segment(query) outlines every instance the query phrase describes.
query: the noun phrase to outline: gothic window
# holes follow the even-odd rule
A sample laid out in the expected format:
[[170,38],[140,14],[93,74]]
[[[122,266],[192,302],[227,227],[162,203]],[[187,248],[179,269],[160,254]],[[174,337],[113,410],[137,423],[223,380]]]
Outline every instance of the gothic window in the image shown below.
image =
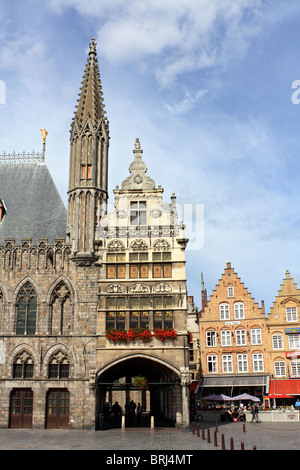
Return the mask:
[[69,378],[70,374],[70,364],[67,355],[62,351],[60,350],[53,354],[49,362],[49,373],[48,375],[50,379],[62,379]]
[[13,365],[13,378],[24,379],[33,377],[33,362],[32,357],[25,351],[20,352],[15,358]]
[[52,294],[50,303],[51,307],[51,334],[69,334],[71,329],[72,319],[72,308],[71,295],[70,291],[63,281],[57,285]]
[[4,302],[3,293],[0,287],[0,331],[4,330],[3,329],[4,313]]
[[2,221],[6,212],[6,210],[4,202],[1,199],[0,202],[0,222]]
[[31,284],[28,281],[22,288],[19,293],[17,297],[16,306],[17,317],[16,326],[16,335],[31,335],[35,334],[36,326],[37,297],[36,293]]
[[92,168],[91,164],[86,164],[88,165],[81,165],[81,179],[87,180],[85,179],[91,179],[91,172]]

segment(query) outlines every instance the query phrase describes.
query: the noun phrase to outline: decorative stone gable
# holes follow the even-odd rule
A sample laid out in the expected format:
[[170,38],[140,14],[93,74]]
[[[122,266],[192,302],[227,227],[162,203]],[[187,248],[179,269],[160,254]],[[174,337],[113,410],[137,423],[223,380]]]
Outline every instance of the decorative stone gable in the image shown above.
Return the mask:
[[130,164],[129,169],[131,176],[127,177],[122,183],[122,190],[139,190],[141,191],[146,190],[153,190],[155,187],[155,183],[150,177],[146,176],[147,168],[146,164],[143,162],[142,157],[143,150],[141,148],[139,139],[137,138],[135,142],[135,149],[133,150],[134,156],[134,161]]

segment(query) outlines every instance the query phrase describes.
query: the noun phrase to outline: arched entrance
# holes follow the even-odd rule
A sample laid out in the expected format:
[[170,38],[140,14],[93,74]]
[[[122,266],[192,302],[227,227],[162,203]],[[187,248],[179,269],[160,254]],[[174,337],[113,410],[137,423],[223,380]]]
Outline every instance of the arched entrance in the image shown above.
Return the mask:
[[[144,354],[131,354],[113,361],[99,370],[96,376],[97,403],[96,408],[96,428],[103,427],[115,427],[121,427],[121,415],[117,416],[113,413],[111,407],[117,401],[121,407],[122,414],[126,416],[125,422],[127,426],[142,425],[150,426],[150,416],[154,417],[155,426],[172,426],[182,424],[183,404],[186,395],[182,393],[182,374],[175,366],[157,357]],[[128,405],[131,401],[138,402],[143,406],[142,422],[137,422],[137,412],[133,421],[129,415]],[[136,386],[134,379],[139,376],[145,377],[147,384],[145,391]],[[110,416],[107,412],[107,402],[110,406]]]

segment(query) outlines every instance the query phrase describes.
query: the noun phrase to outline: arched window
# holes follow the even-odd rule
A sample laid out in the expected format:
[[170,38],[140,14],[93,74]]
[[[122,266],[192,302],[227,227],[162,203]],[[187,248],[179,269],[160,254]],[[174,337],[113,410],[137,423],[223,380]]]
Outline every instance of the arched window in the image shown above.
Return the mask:
[[49,372],[48,376],[52,379],[56,379],[69,378],[70,368],[70,366],[69,361],[67,355],[62,351],[60,350],[53,354],[49,362]]
[[22,288],[17,296],[16,307],[17,314],[16,329],[16,335],[34,335],[36,330],[36,322],[37,300],[37,296],[35,291],[29,281]]
[[221,320],[228,320],[230,319],[229,304],[227,303],[221,303],[219,306],[220,321]]
[[53,292],[51,298],[50,305],[51,303],[51,334],[68,334],[71,332],[72,316],[72,309],[71,294],[69,289],[62,280],[56,287]]
[[23,351],[17,355],[14,360],[13,365],[13,378],[17,378],[21,379],[32,378],[33,376],[33,362],[32,357],[25,351]]
[[234,287],[232,285],[228,285],[227,288],[227,297],[234,297]]
[[240,319],[244,319],[245,317],[244,307],[244,303],[242,302],[235,302],[234,305],[234,317],[236,320]]

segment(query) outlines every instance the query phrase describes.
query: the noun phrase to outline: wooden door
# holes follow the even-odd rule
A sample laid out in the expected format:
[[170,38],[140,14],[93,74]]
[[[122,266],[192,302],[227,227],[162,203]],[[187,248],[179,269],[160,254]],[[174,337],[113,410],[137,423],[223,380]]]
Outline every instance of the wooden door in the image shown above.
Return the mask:
[[56,389],[48,391],[47,398],[46,428],[69,428],[69,392],[64,389]]
[[11,394],[10,415],[10,428],[31,428],[32,426],[33,398],[33,394],[32,390],[28,389],[14,389]]

